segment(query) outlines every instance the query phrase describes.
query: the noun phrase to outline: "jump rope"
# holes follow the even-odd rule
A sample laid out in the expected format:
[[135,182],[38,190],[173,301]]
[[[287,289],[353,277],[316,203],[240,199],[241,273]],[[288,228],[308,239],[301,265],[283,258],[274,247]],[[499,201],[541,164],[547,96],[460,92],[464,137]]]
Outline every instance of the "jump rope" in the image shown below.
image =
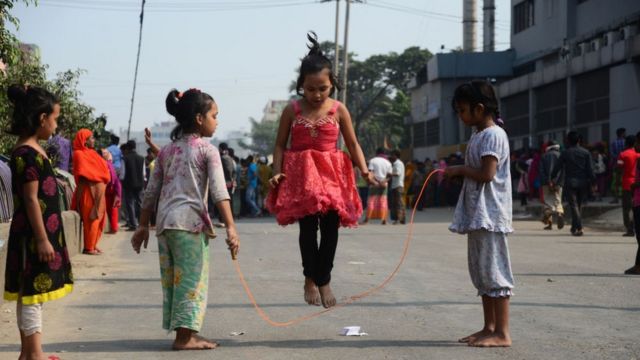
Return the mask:
[[329,312],[345,306],[369,296],[383,288],[395,277],[406,258],[413,233],[414,219],[417,206],[430,179],[433,175],[439,172],[444,172],[440,169],[435,169],[429,173],[424,182],[420,192],[413,208],[408,228],[408,233],[404,243],[403,251],[398,263],[393,271],[378,285],[358,294],[351,296],[346,300],[337,304],[332,307],[306,315],[301,316],[288,321],[282,322],[272,320],[260,306],[257,302],[245,278],[238,261],[234,253],[232,253],[232,260],[240,281],[249,299],[257,313],[265,322],[274,327],[286,327],[312,319]]

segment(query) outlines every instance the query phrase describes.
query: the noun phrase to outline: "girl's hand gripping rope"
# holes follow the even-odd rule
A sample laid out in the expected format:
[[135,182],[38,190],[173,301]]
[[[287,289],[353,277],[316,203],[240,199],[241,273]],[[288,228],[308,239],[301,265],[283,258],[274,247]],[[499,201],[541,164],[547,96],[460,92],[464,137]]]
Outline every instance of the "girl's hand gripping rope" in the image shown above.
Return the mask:
[[281,182],[286,179],[286,175],[282,173],[278,173],[269,179],[269,184],[272,188],[276,188],[279,184]]
[[228,227],[227,230],[227,237],[225,240],[231,253],[232,260],[236,260],[239,249],[240,241],[235,227]]

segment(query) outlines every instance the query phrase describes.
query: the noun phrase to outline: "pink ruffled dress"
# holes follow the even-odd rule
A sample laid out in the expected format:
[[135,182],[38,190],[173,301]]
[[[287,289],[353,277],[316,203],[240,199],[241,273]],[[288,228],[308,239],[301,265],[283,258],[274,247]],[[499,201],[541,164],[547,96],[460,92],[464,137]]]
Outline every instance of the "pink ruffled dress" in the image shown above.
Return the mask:
[[295,120],[292,124],[290,148],[284,152],[282,170],[286,178],[278,187],[270,192],[267,199],[267,208],[276,218],[279,225],[291,224],[304,217],[333,210],[337,212],[340,218],[340,225],[346,227],[355,227],[362,213],[362,207],[356,187],[355,178],[350,157],[342,151],[337,149],[337,142],[340,130],[335,114],[341,102],[336,101],[326,116],[314,122],[302,117],[299,103],[294,101]]

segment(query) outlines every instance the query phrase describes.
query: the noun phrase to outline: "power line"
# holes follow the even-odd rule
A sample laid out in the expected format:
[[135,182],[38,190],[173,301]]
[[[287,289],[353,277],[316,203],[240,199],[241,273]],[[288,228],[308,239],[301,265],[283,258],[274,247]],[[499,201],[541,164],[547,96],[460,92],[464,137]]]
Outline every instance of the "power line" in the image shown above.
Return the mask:
[[130,116],[129,117],[127,133],[127,140],[129,140],[133,112],[135,96],[137,80],[139,64],[141,50],[142,38],[142,34],[144,18],[144,11],[146,0],[142,0],[140,16],[140,22],[139,37],[138,46],[134,76],[133,88],[131,100]]
[[[163,3],[157,4],[153,3],[149,5],[147,12],[154,12],[159,13],[163,12],[180,13],[207,12],[216,12],[246,10],[253,10],[288,7],[314,4],[318,2],[308,0],[304,1],[300,0],[281,0],[266,2],[258,2],[254,1],[218,3]],[[80,3],[67,0],[49,0],[49,1],[39,3],[44,6],[80,10],[92,10],[107,11],[130,12],[137,11],[137,9],[125,3],[99,2],[84,2]]]

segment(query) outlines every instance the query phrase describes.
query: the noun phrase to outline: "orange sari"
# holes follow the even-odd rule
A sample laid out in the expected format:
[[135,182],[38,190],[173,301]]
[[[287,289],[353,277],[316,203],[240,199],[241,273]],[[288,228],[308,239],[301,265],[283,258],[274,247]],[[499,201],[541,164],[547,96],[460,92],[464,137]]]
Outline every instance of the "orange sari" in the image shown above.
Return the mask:
[[92,136],[92,132],[87,129],[81,129],[77,133],[73,143],[73,174],[78,185],[74,194],[73,208],[80,213],[83,222],[84,244],[84,253],[94,253],[98,251],[96,247],[101,237],[105,223],[106,213],[105,193],[106,185],[110,180],[110,174],[105,160],[93,149],[86,147],[86,141]]

